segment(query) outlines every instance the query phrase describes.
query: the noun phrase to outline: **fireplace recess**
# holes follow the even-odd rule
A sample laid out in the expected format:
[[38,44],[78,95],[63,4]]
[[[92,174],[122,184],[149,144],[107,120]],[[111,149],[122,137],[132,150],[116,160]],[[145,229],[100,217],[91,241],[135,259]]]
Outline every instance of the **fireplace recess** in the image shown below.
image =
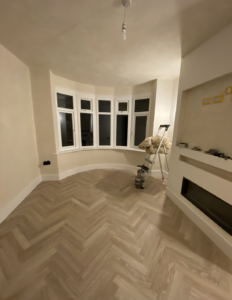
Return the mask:
[[204,213],[222,228],[232,236],[232,206],[216,196],[194,183],[186,178],[183,178],[181,194],[188,200]]

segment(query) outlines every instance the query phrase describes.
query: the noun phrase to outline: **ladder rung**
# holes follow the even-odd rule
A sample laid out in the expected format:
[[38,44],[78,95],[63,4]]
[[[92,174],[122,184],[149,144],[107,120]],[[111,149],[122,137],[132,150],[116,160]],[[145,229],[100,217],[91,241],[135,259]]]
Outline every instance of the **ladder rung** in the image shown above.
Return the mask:
[[145,162],[146,161],[151,164],[152,164],[152,161],[147,158],[145,158]]
[[147,172],[149,171],[149,168],[145,166],[141,166],[142,169]]

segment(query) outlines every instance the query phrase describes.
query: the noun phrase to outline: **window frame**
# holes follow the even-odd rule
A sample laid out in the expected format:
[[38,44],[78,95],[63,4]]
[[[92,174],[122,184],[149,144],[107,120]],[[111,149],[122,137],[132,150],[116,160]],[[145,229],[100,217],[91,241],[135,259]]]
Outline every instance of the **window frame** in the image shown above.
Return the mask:
[[[134,149],[139,149],[139,147],[135,145],[134,146],[135,137],[135,133],[136,117],[139,116],[147,116],[146,129],[146,137],[144,138],[148,137],[149,133],[149,124],[150,118],[151,100],[151,96],[150,92],[148,95],[147,93],[145,94],[136,95],[133,97],[132,114],[132,123],[131,140],[131,148]],[[149,99],[149,110],[144,112],[135,112],[135,101],[138,100],[142,100]]]
[[[113,129],[114,123],[114,100],[112,95],[96,95],[96,120],[97,118],[96,122],[97,126],[96,125],[97,131],[97,141],[96,148],[99,149],[112,149],[114,146],[114,127]],[[110,135],[111,133],[110,141],[110,145],[100,145],[99,142],[99,136],[100,138],[99,131],[99,115],[110,115],[111,117],[111,126]],[[99,100],[106,101],[110,101],[111,105],[111,111],[109,112],[99,112]]]
[[[126,96],[119,96],[115,97],[114,102],[115,100],[115,120],[114,124],[115,126],[114,131],[115,135],[114,142],[114,148],[119,149],[130,149],[131,147],[131,112],[132,100],[132,96],[130,95]],[[128,127],[127,142],[127,146],[118,146],[116,145],[117,139],[117,115],[128,115]],[[128,103],[127,104],[127,111],[120,111],[118,110],[118,106],[120,102]]]
[[[147,121],[146,136],[148,136],[150,126],[149,124],[151,105],[151,93],[136,95],[135,96],[129,95],[123,95],[117,96],[78,92],[78,91],[65,88],[59,86],[55,86],[54,96],[54,100],[52,105],[53,109],[55,137],[56,141],[56,154],[67,153],[76,151],[100,149],[110,149],[139,151],[143,152],[136,146],[134,146],[134,142],[135,124],[136,116],[147,116]],[[73,131],[73,136],[74,146],[62,146],[62,142],[60,118],[59,114],[60,112],[65,113],[72,113]],[[81,123],[80,114],[82,113],[93,114],[93,146],[82,146],[81,137]],[[99,114],[111,115],[111,144],[106,146],[102,145],[99,145]],[[128,115],[128,125],[127,146],[117,146],[116,142],[117,134],[116,136],[117,124],[117,115],[122,115]],[[59,93],[73,97],[73,109],[65,108],[58,108],[57,93]],[[134,113],[135,100],[144,99],[149,98],[149,111],[147,112]],[[98,102],[99,100],[110,101],[111,105],[111,112],[99,112]],[[86,100],[91,101],[91,110],[81,109],[81,100]],[[120,102],[128,102],[127,111],[122,112],[117,109]]]
[[[75,91],[74,91],[60,87],[55,87],[55,97],[56,113],[58,129],[58,137],[59,149],[61,152],[64,151],[69,151],[78,149],[77,129],[77,123],[76,107],[77,109],[76,102],[76,95]],[[72,114],[73,134],[74,145],[72,146],[62,146],[61,126],[60,125],[60,117],[59,113],[61,112],[62,113],[70,113]],[[70,96],[74,97],[73,98],[73,109],[70,109],[58,107],[58,103],[57,96],[58,93]]]
[[[96,141],[97,137],[96,132],[96,119],[95,121],[96,109],[95,96],[94,94],[77,92],[76,91],[77,95],[78,106],[77,104],[78,110],[77,110],[79,125],[78,136],[79,142],[79,146],[80,150],[96,149]],[[93,146],[82,146],[81,133],[81,113],[90,114],[94,115],[93,116]],[[83,109],[81,109],[81,100],[87,100],[91,101],[91,110]]]

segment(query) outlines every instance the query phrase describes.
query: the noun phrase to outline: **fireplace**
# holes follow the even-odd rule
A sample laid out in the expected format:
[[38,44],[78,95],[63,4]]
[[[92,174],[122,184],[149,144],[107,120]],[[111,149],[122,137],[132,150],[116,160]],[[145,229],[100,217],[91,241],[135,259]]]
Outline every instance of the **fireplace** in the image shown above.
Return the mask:
[[224,201],[191,181],[186,178],[183,178],[181,194],[188,200],[204,213],[222,228],[232,236],[232,206]]

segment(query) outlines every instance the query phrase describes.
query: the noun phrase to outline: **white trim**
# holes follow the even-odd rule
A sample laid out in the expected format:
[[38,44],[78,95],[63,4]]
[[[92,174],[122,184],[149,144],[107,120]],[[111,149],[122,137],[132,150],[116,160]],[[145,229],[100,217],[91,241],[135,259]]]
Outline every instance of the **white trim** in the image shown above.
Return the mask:
[[[77,110],[76,112],[78,116],[78,122],[79,128],[77,138],[79,142],[79,146],[80,150],[82,150],[95,149],[97,144],[97,139],[96,120],[96,105],[95,94],[85,93],[76,92],[77,94]],[[93,129],[93,146],[82,146],[82,142],[81,123],[81,114],[90,114],[92,115]],[[81,99],[84,99],[91,100],[91,110],[81,110]]]
[[[91,170],[104,169],[113,169],[128,170],[135,173],[136,174],[138,167],[128,165],[120,164],[96,164],[92,165],[88,165],[79,167],[72,169],[69,170],[59,174],[54,174],[42,175],[42,181],[58,181],[70,176],[75,175],[75,174]],[[161,171],[159,170],[153,170],[150,176],[161,176]],[[165,170],[164,172],[163,170],[165,178],[167,178],[168,174]]]
[[34,180],[26,187],[20,192],[5,206],[0,210],[0,223],[2,223],[13,210],[29,195],[41,181],[41,176],[39,176]]
[[[135,133],[136,117],[142,116],[146,116],[147,118],[146,127],[146,131],[145,138],[149,136],[149,132],[150,116],[151,101],[152,97],[151,93],[147,93],[139,95],[134,95],[133,98],[132,103],[132,107],[131,116],[132,114],[131,123],[131,143],[130,147],[134,149],[139,149],[137,148],[139,147],[134,145]],[[149,99],[149,110],[144,112],[135,112],[135,101],[138,100],[142,100],[144,99]]]
[[[77,105],[76,101],[77,97],[76,96],[76,92],[72,90],[56,86],[55,87],[55,104],[57,120],[58,130],[58,135],[59,149],[62,150],[74,150],[78,148],[79,146],[78,140],[77,137],[78,128],[77,127],[77,109],[76,105]],[[74,144],[73,146],[65,147],[62,146],[61,127],[60,124],[60,118],[59,114],[60,112],[63,113],[68,113],[72,114],[73,132],[73,136]],[[57,93],[58,93],[71,96],[73,97],[73,109],[69,109],[58,107],[57,97]]]
[[58,174],[42,174],[41,177],[42,181],[59,181],[60,179],[60,175]]
[[[114,100],[113,95],[101,95],[97,94],[96,97],[96,114],[97,118],[96,122],[97,126],[96,125],[97,131],[97,139],[96,148],[99,149],[99,148],[112,149],[114,146]],[[99,115],[110,115],[110,127],[111,125],[110,132],[110,145],[100,145],[99,142],[100,135],[99,134]],[[99,112],[99,100],[102,101],[110,101],[110,112]]]
[[185,213],[203,232],[222,250],[231,260],[232,258],[232,236],[231,236],[214,222],[195,206],[181,195],[176,194],[168,188],[166,188],[166,195]]
[[[130,95],[126,96],[116,96],[114,100],[115,101],[114,106],[115,104],[115,109],[114,134],[114,142],[113,147],[116,149],[131,149],[131,119],[132,109],[131,111],[132,103],[132,96]],[[116,145],[117,135],[117,116],[120,115],[127,115],[128,117],[127,139],[127,146],[118,146]],[[118,111],[118,106],[119,102],[122,102],[127,103],[127,111],[122,111],[124,112]]]
[[[59,86],[55,86],[54,107],[56,111],[56,118],[54,118],[54,122],[55,132],[57,132],[58,140],[58,146],[56,150],[56,154],[73,152],[82,150],[105,149],[131,150],[140,151],[138,147],[134,146],[134,134],[135,120],[136,116],[147,116],[146,136],[149,136],[149,132],[150,112],[144,112],[134,113],[134,104],[135,100],[149,98],[149,107],[151,107],[152,94],[150,93],[137,94],[133,96],[131,94],[127,95],[114,96],[112,95],[105,95],[89,93],[85,93],[65,88]],[[68,113],[73,112],[73,124],[74,146],[66,147],[62,147],[59,114],[60,111]],[[93,146],[82,146],[81,137],[80,114],[83,113],[92,114],[93,118]],[[117,114],[128,114],[128,143],[126,147],[120,146],[116,146],[116,131],[117,127],[116,120]],[[111,141],[110,145],[99,145],[99,114],[111,115]],[[74,104],[73,109],[57,108],[57,93],[60,93],[73,96]],[[111,101],[111,112],[98,112],[98,100],[102,100]],[[91,110],[81,110],[80,99],[91,100]],[[124,102],[128,102],[128,112],[118,112],[117,106],[119,101]]]
[[81,151],[98,150],[126,150],[138,152],[144,152],[144,150],[131,148],[116,146],[118,147],[113,147],[113,148],[109,146],[108,145],[108,149],[106,146],[100,146],[98,147],[92,147],[90,148],[86,147],[83,149],[75,149],[65,150],[61,150],[55,153],[52,154],[54,155],[58,155],[68,153],[76,152]]

